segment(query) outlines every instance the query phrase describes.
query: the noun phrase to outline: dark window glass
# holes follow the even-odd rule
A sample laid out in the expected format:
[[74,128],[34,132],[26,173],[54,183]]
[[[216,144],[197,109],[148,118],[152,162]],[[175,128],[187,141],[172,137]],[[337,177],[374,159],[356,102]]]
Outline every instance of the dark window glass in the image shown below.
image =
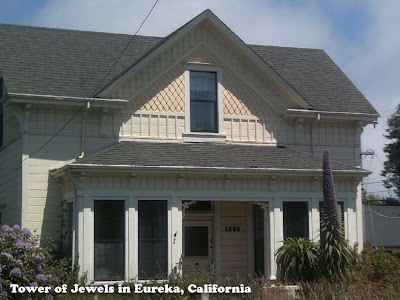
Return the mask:
[[166,278],[167,274],[167,256],[168,252],[167,245],[168,238],[167,231],[168,227],[167,218],[167,201],[153,200],[144,200],[139,202],[139,260],[139,279],[159,279]]
[[124,242],[125,232],[124,228],[125,224],[124,211],[124,201],[102,201],[95,201],[94,208],[94,214],[95,224],[94,228],[95,234],[95,243],[94,254],[95,266],[94,275],[96,281],[111,280],[124,280]]
[[309,238],[309,229],[308,206],[308,202],[283,202],[283,211],[284,239],[291,238]]
[[217,132],[217,88],[216,73],[210,72],[190,72],[190,99],[191,105],[190,109],[191,127],[191,132]]
[[209,249],[208,240],[208,226],[185,226],[185,256],[189,257],[196,256],[203,256],[208,257],[208,247]]
[[[344,230],[344,203],[342,200],[341,202],[337,202],[337,212],[338,216],[339,224],[341,230]],[[320,217],[320,221],[321,221],[326,217],[324,209],[325,208],[325,204],[322,200],[320,203],[319,201]]]
[[254,205],[253,209],[254,219],[254,255],[255,271],[256,275],[264,275],[264,210],[258,205]]
[[186,212],[211,212],[212,210],[212,206],[211,201],[198,201],[198,202],[191,204],[186,210]]

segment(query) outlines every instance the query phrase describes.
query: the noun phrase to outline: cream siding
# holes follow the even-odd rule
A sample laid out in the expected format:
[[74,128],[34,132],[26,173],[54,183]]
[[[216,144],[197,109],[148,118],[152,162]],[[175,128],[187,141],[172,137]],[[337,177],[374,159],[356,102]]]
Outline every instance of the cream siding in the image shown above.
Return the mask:
[[[254,242],[249,239],[249,234],[248,221],[250,218],[246,202],[221,202],[221,213],[219,222],[222,224],[220,225],[221,231],[221,275],[225,276],[238,274],[243,276],[250,273],[249,258],[252,254],[248,250],[248,244]],[[225,231],[225,227],[234,227],[240,227],[240,232]]]
[[21,224],[21,205],[22,181],[21,174],[22,152],[22,139],[20,138],[0,150],[0,206],[4,204],[3,215],[3,224],[7,224],[12,225],[17,224]]

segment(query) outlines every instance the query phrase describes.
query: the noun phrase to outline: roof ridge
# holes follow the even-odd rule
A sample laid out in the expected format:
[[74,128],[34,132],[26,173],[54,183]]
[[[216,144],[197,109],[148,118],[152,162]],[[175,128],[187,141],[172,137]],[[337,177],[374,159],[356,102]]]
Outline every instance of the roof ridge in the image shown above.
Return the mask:
[[324,49],[322,48],[318,48],[302,47],[288,46],[272,45],[254,44],[247,44],[248,46],[253,47],[258,47],[275,48],[282,48],[291,49],[308,50],[317,50],[324,51]]

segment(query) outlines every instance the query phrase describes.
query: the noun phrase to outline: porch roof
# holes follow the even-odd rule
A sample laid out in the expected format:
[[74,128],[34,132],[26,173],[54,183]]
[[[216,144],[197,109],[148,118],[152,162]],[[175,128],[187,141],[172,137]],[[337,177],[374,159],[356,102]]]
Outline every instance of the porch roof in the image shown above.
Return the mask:
[[[183,143],[135,142],[120,142],[83,158],[52,172],[54,174],[66,169],[99,169],[123,169],[172,170],[179,171],[183,170],[222,171],[245,171],[253,174],[281,172],[288,173],[305,173],[322,174],[322,158],[282,147],[259,145],[248,145],[213,143]],[[366,176],[371,172],[338,162],[332,161],[332,168],[335,173],[357,176]]]

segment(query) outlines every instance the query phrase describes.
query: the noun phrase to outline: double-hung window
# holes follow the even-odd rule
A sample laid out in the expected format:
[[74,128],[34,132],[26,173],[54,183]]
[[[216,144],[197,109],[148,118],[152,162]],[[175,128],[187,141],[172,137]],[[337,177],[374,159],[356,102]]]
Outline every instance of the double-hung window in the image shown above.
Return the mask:
[[218,133],[218,109],[217,104],[218,100],[217,83],[217,72],[190,71],[190,132],[203,132]]

